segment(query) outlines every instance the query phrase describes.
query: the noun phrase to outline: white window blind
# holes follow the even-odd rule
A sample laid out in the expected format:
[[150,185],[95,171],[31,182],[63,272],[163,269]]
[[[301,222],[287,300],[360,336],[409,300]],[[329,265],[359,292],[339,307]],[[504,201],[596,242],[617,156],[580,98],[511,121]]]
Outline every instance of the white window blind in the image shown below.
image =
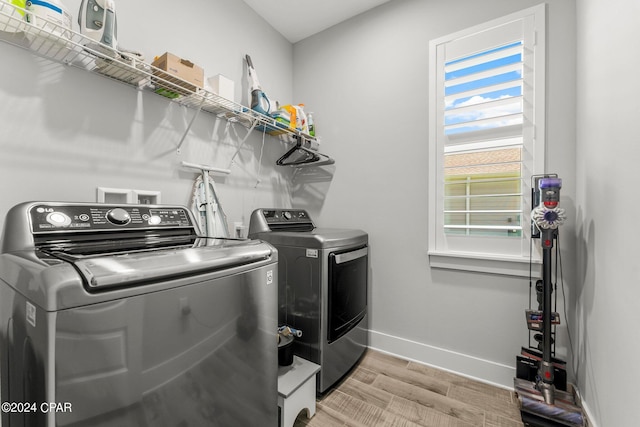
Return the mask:
[[[455,46],[445,51],[444,79],[444,199],[444,228],[446,233],[456,234],[518,237],[522,235],[522,187],[520,183],[522,174],[523,80],[523,50],[522,31],[511,31],[505,28],[499,28],[505,35],[497,40],[505,44],[478,52],[464,53],[461,57],[449,59],[450,51],[456,52]],[[507,25],[519,27],[518,21]],[[508,33],[515,41],[505,38]]]
[[529,184],[531,174],[543,173],[544,147],[544,33],[545,7],[541,5],[431,42],[430,47],[430,204],[430,253],[456,253],[523,258],[529,256]]

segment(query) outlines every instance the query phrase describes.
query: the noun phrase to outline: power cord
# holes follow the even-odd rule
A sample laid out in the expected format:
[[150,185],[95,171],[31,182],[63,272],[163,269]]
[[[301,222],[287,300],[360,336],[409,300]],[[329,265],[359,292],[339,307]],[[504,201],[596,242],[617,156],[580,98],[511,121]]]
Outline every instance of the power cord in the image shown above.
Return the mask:
[[261,181],[260,177],[261,171],[262,161],[265,143],[266,127],[265,125],[263,130],[262,137],[262,142],[259,160],[258,161],[257,179],[255,184],[254,189],[257,188]]

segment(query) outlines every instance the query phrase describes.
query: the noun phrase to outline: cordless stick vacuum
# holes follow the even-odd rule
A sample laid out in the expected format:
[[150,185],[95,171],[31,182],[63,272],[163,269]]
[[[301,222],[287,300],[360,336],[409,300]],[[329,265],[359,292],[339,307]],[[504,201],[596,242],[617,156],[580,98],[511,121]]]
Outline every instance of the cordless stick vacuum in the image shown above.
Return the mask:
[[[577,407],[572,394],[556,389],[555,372],[559,360],[553,357],[553,324],[559,323],[559,316],[553,312],[552,299],[553,285],[551,276],[554,241],[558,240],[558,229],[566,219],[565,210],[559,207],[562,179],[555,177],[544,177],[537,181],[538,191],[533,194],[539,198],[539,203],[532,211],[531,216],[533,225],[537,231],[531,235],[539,237],[542,249],[541,317],[539,312],[527,312],[527,322],[532,323],[532,317],[536,316],[537,326],[534,330],[542,330],[541,345],[542,354],[537,359],[538,367],[534,382],[525,381],[517,377],[514,381],[520,403],[522,418],[525,425],[539,427],[560,426],[583,427],[584,422],[581,410]],[[527,353],[534,354],[535,350]]]
[[543,351],[543,357],[538,370],[538,388],[542,394],[546,403],[551,405],[555,402],[554,371],[552,363],[552,300],[551,295],[553,290],[551,278],[552,248],[558,234],[558,226],[564,222],[565,216],[564,210],[558,207],[562,181],[558,178],[544,178],[539,181],[541,204],[532,211],[532,219],[540,231],[540,236],[543,254],[542,313],[543,339],[542,343]]
[[245,57],[247,64],[248,75],[251,82],[250,90],[251,92],[251,109],[262,114],[267,115],[276,110],[277,106],[270,100],[264,92],[259,82],[257,74],[250,56],[247,54]]

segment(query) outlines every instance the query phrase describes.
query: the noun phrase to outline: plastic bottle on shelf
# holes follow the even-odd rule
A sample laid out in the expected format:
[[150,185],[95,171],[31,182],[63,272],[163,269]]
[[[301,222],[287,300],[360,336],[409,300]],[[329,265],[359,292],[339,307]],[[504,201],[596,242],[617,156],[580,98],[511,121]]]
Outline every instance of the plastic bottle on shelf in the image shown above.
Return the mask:
[[8,3],[16,7],[12,7],[8,5],[0,5],[0,10],[10,16],[0,15],[0,32],[12,33],[25,30],[24,29],[23,25],[15,21],[20,21],[24,20],[24,10],[26,6],[26,0],[6,0],[5,3]]
[[307,112],[307,121],[308,125],[309,133],[310,136],[315,137],[316,134],[315,129],[315,125],[313,117],[313,112],[309,112],[308,114]]
[[71,20],[72,21],[70,13],[61,0],[49,0],[36,2],[26,1],[26,7],[27,13],[26,18],[27,22],[31,23],[36,26],[44,30],[62,37],[68,38],[72,35],[63,30],[67,29],[72,30]]
[[304,104],[297,104],[299,105],[293,107],[296,109],[297,115],[297,123],[296,125],[297,129],[304,133],[309,133],[308,121],[306,113],[304,111]]

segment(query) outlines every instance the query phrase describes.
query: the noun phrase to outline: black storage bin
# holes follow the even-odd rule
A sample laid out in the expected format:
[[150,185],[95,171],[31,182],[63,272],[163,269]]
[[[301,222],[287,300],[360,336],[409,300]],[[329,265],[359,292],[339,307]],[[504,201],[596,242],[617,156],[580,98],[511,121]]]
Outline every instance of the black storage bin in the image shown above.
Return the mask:
[[294,354],[293,347],[294,337],[291,335],[287,336],[281,335],[278,343],[278,364],[281,366],[290,366],[293,362],[293,358]]

